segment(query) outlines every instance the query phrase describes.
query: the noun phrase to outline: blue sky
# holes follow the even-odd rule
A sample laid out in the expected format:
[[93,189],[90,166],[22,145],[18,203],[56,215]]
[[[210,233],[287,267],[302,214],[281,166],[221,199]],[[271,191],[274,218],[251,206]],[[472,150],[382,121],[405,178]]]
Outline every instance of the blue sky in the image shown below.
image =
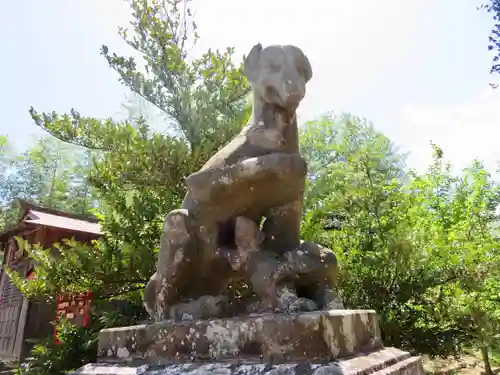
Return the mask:
[[[486,48],[491,22],[488,15],[475,9],[481,0],[349,0],[272,1],[195,0],[196,18],[202,38],[195,52],[210,48],[236,47],[238,58],[258,42],[269,44],[294,44],[302,48],[310,58],[314,73],[307,95],[299,111],[299,121],[309,120],[327,111],[347,111],[367,118],[404,150],[410,152],[409,166],[424,169],[430,158],[429,140],[433,140],[444,148],[445,153],[458,167],[462,167],[475,157],[482,158],[491,169],[500,158],[500,92],[489,90],[491,57]],[[124,116],[122,105],[128,93],[98,51],[104,43],[113,51],[128,54],[129,50],[116,34],[117,26],[127,24],[128,10],[124,0],[37,0],[21,2],[0,2],[0,33],[4,36],[0,44],[0,68],[4,75],[0,100],[2,112],[0,133],[7,134],[19,148],[26,144],[25,135],[40,132],[29,118],[28,109],[32,104],[39,111],[67,111],[73,107],[85,115],[99,117]]]

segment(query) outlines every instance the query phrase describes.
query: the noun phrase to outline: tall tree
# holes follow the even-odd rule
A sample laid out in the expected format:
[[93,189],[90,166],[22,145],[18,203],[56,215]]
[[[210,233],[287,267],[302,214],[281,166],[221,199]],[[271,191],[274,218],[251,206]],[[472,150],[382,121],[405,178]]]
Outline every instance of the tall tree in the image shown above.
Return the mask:
[[[95,162],[90,177],[91,185],[97,189],[102,210],[101,223],[106,234],[96,249],[79,249],[77,244],[65,267],[61,263],[47,266],[48,282],[32,283],[34,290],[48,294],[58,290],[93,290],[98,295],[106,297],[142,288],[154,269],[163,219],[166,213],[180,204],[185,193],[184,178],[199,168],[211,154],[239,131],[250,115],[250,107],[247,99],[248,88],[240,67],[232,62],[233,48],[228,48],[223,52],[210,50],[198,57],[189,56],[189,51],[199,38],[189,5],[190,1],[168,0],[160,2],[134,0],[128,2],[132,11],[131,29],[120,28],[119,32],[125,42],[143,58],[139,61],[131,57],[118,56],[103,45],[101,53],[118,75],[120,81],[134,93],[156,108],[166,119],[165,132],[153,131],[143,116],[133,116],[127,121],[101,120],[83,116],[73,109],[67,114],[30,112],[36,124],[61,140],[102,152],[102,157]],[[86,266],[78,268],[79,277],[63,271],[82,263]]]
[[443,244],[432,225],[445,225],[447,216],[429,212],[429,206],[450,192],[443,187],[453,185],[453,179],[442,168],[422,177],[404,171],[404,156],[396,150],[388,138],[376,131],[369,122],[349,115],[327,116],[306,124],[302,129],[301,140],[302,151],[310,162],[310,174],[302,230],[303,237],[321,243],[335,252],[341,265],[338,277],[338,285],[346,306],[353,308],[372,308],[379,312],[384,341],[389,344],[423,353],[438,354],[453,352],[458,346],[456,342],[462,340],[460,321],[450,316],[449,310],[439,314],[432,312],[437,300],[432,291],[455,280],[460,267],[448,260],[449,250]]
[[344,114],[339,116],[327,115],[305,124],[301,129],[301,151],[308,161],[309,179],[309,184],[304,206],[305,213],[314,212],[316,216],[321,211],[325,213],[337,213],[346,218],[360,210],[373,210],[384,203],[387,197],[387,192],[382,189],[386,186],[403,178],[404,155],[398,152],[389,139],[374,129],[371,123],[363,119],[348,114]]

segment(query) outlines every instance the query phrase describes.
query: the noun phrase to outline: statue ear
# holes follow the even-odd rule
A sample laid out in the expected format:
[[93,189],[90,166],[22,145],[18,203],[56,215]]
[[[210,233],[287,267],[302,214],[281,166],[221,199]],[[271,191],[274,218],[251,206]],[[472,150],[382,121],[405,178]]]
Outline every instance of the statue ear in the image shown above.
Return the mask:
[[235,241],[237,248],[241,249],[254,250],[263,242],[264,238],[263,234],[254,221],[250,219],[245,217],[240,216],[236,218],[235,227]]
[[244,70],[243,72],[249,82],[255,82],[257,79],[257,74],[259,65],[260,55],[263,48],[259,42],[258,44],[254,45],[250,51],[248,56],[244,57]]
[[284,48],[289,47],[293,52],[297,68],[300,69],[301,72],[307,84],[308,81],[309,82],[312,77],[313,73],[312,72],[312,68],[308,58],[307,57],[301,49],[295,46],[287,46]]
[[309,82],[312,77],[312,68],[310,63],[307,57],[302,53],[303,57],[303,64],[304,74],[306,82]]

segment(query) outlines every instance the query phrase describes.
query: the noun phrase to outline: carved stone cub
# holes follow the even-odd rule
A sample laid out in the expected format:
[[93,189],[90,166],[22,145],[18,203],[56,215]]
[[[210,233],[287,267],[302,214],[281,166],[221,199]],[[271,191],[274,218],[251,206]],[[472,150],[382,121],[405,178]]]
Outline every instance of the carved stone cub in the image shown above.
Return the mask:
[[288,284],[293,281],[296,275],[292,268],[285,262],[280,261],[277,255],[262,250],[260,247],[264,239],[264,235],[262,232],[252,220],[241,216],[236,218],[235,225],[235,238],[237,250],[223,249],[219,249],[230,262],[232,267],[235,271],[240,272],[243,276],[251,285],[252,289],[260,299],[261,304],[265,310],[286,310],[288,306],[284,306],[281,298],[284,294],[284,291],[290,289]]

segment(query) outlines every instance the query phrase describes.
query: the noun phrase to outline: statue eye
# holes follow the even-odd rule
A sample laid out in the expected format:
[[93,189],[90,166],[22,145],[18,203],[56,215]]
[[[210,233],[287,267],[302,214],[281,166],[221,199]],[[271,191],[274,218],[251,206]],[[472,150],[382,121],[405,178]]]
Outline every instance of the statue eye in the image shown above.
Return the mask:
[[270,71],[275,72],[279,72],[281,69],[281,65],[276,63],[271,62],[269,65],[269,67]]

